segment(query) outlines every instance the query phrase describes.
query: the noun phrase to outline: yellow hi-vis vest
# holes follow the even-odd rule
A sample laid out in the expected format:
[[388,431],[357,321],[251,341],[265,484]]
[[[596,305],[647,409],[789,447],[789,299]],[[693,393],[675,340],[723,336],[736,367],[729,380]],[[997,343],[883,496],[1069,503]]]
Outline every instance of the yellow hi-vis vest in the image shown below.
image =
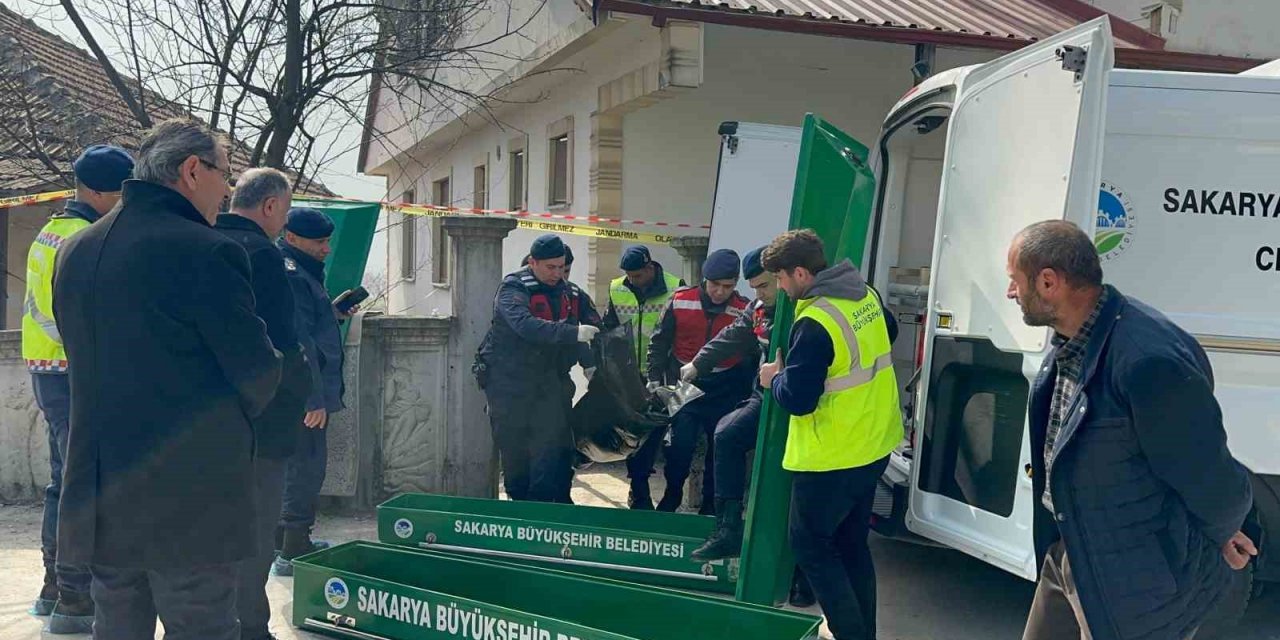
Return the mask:
[[663,274],[666,291],[663,295],[646,300],[642,305],[636,296],[625,284],[625,276],[613,279],[610,284],[609,297],[620,324],[632,323],[632,327],[637,364],[642,377],[646,375],[648,351],[650,340],[658,325],[662,313],[671,297],[679,286],[679,278],[664,272]]
[[90,225],[89,221],[76,216],[60,214],[52,217],[42,229],[29,249],[27,262],[26,293],[24,301],[22,323],[22,353],[29,370],[34,373],[66,373],[67,361],[62,341],[53,317],[52,304],[53,274],[57,249],[69,238]]
[[824,391],[814,413],[791,417],[783,464],[786,470],[809,472],[830,471],[864,466],[885,457],[899,444],[904,434],[897,383],[892,364],[891,345],[880,301],[874,292],[870,292],[860,301],[822,297],[800,300],[796,307],[796,321],[808,317],[823,326],[833,342],[834,358],[827,372]]

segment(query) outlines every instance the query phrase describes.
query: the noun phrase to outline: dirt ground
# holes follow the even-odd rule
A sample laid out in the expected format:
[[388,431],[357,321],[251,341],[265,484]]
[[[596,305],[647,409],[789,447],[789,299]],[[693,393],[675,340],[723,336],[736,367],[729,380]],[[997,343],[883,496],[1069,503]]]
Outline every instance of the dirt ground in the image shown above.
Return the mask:
[[[872,548],[876,558],[879,587],[878,623],[880,640],[1018,640],[1035,586],[956,551],[908,544],[872,536]],[[26,614],[42,582],[39,544],[41,511],[40,505],[0,505],[0,592],[0,640],[30,640],[60,638],[83,639],[89,636],[53,636],[42,631],[47,620]],[[625,508],[627,486],[624,467],[608,464],[579,473],[573,495],[576,503]],[[1280,640],[1280,585],[1275,585],[1252,605],[1245,622],[1228,640]],[[376,523],[372,514],[340,517],[321,515],[315,537],[337,543],[358,539],[376,540]],[[272,630],[280,640],[318,639],[322,637],[294,629],[289,623],[292,600],[292,578],[271,577],[268,588],[273,611]],[[655,496],[662,491],[660,479],[654,479]],[[808,611],[820,614],[816,607]]]

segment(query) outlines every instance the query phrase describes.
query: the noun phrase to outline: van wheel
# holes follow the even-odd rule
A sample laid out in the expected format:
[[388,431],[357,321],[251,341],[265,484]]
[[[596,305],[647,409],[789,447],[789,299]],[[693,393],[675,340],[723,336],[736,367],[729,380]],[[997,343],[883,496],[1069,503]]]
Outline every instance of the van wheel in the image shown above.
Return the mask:
[[1195,636],[1195,640],[1226,640],[1232,637],[1230,634],[1241,621],[1255,592],[1254,565],[1251,561],[1243,570],[1233,572],[1233,579],[1226,597],[1209,615]]

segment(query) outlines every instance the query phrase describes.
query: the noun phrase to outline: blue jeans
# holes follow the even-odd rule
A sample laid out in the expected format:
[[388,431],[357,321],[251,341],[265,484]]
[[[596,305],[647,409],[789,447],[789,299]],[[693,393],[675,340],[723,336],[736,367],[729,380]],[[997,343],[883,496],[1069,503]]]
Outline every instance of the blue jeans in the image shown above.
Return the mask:
[[327,456],[327,444],[326,429],[303,428],[296,450],[286,463],[283,498],[279,525],[284,529],[311,530],[316,520],[316,503],[326,474]]
[[60,565],[56,564],[58,511],[62,486],[64,462],[67,450],[71,401],[68,376],[64,374],[32,374],[32,385],[37,404],[47,421],[51,472],[51,480],[45,491],[41,540],[43,561],[46,571],[55,570],[59,589],[86,594],[90,591],[91,576],[86,567]]

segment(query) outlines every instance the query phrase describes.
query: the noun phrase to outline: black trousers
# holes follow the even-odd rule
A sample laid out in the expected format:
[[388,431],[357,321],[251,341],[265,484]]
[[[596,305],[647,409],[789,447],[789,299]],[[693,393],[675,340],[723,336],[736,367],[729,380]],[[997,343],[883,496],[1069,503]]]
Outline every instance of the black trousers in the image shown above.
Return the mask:
[[794,473],[790,520],[790,539],[797,563],[808,579],[817,600],[827,618],[829,628],[836,640],[874,640],[876,632],[876,579],[873,561],[867,540],[876,483],[889,463],[887,457],[865,466],[835,471]]
[[756,447],[762,403],[762,391],[757,389],[744,401],[717,423],[714,434],[714,490],[716,499],[743,501],[745,492],[747,464],[746,454]]
[[94,640],[141,640],[154,638],[157,616],[165,626],[165,640],[240,640],[240,630],[236,608],[236,588],[237,562],[203,567],[176,567],[157,570],[130,569],[93,566],[91,594],[96,606],[93,634]]
[[57,564],[57,531],[59,502],[62,488],[63,468],[67,450],[71,399],[68,376],[64,374],[31,374],[33,390],[38,405],[47,422],[51,473],[50,483],[45,489],[42,526],[42,556],[46,572],[54,571],[59,589],[84,594],[89,593],[91,577],[87,567]]
[[257,554],[239,563],[236,593],[236,604],[241,626],[241,638],[256,640],[269,637],[270,608],[265,588],[275,554],[274,535],[283,497],[286,460],[256,459],[254,465],[254,495]]
[[285,465],[283,502],[279,514],[279,525],[283,528],[310,532],[315,523],[317,500],[323,485],[327,469],[327,430],[303,428],[300,434],[297,448]]
[[564,497],[566,476],[571,470],[573,443],[565,408],[564,389],[558,376],[553,376],[535,389],[522,389],[515,393],[505,391],[503,387],[491,384],[485,388],[494,440],[499,450],[505,490],[511,499],[558,503]]

